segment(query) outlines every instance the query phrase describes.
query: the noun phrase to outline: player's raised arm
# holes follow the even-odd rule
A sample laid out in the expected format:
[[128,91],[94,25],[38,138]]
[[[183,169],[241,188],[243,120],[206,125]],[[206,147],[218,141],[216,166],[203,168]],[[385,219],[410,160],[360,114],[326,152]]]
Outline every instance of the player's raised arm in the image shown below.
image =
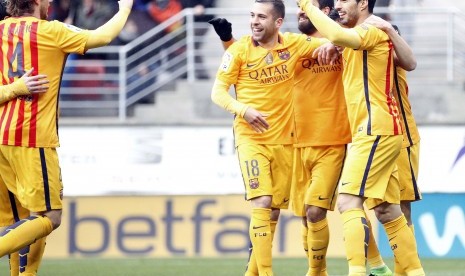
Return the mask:
[[214,18],[207,22],[209,23],[213,26],[215,31],[221,40],[223,45],[223,47],[225,50],[236,41],[232,35],[232,25],[227,19],[223,18]]
[[366,19],[364,23],[370,24],[384,31],[389,37],[394,46],[395,54],[395,61],[397,65],[404,69],[408,71],[412,71],[416,68],[417,62],[415,57],[411,48],[407,43],[400,35],[400,34],[392,24],[385,20],[375,15],[372,15]]
[[119,11],[106,23],[95,30],[91,30],[89,39],[87,42],[85,49],[86,50],[99,47],[104,46],[108,44],[115,38],[116,38],[123,28],[126,22],[132,8],[133,4],[133,0],[121,0],[118,2],[119,6]]
[[306,14],[311,21],[323,37],[327,38],[329,40],[334,44],[339,46],[348,47],[354,49],[358,49],[361,44],[361,38],[354,29],[348,28],[344,28],[330,18],[326,15],[317,7],[313,5],[311,0],[299,0],[298,5]]

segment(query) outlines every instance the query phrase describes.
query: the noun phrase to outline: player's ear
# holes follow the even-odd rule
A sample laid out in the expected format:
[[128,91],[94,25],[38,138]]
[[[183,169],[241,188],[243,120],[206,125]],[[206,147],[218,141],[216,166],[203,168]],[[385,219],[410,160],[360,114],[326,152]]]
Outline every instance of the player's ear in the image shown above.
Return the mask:
[[283,18],[279,18],[275,20],[275,25],[278,29],[279,28],[282,26],[283,22]]
[[359,3],[359,7],[361,11],[362,11],[368,8],[368,4],[369,0],[361,0]]

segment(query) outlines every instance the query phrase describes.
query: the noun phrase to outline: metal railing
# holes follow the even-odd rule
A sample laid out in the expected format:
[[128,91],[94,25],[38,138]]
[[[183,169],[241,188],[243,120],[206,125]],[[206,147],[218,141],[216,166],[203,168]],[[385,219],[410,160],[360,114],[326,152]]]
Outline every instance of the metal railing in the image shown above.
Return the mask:
[[[216,72],[223,50],[219,40],[208,23],[195,23],[192,9],[187,8],[124,46],[110,46],[90,50],[83,59],[70,58],[66,64],[60,100],[62,116],[74,117],[79,116],[103,116],[116,118],[124,122],[129,117],[134,106],[141,103],[156,103],[155,93],[160,90],[169,88],[173,89],[173,83],[182,78],[193,84],[197,81],[195,73],[200,68],[196,57],[203,57],[206,69],[211,72]],[[419,65],[409,78],[412,83],[431,83],[462,84],[465,78],[465,15],[459,10],[452,8],[443,9],[409,8],[378,8],[375,13],[390,13],[394,23],[400,26],[403,37],[411,44],[417,58]],[[249,9],[229,9],[214,8],[207,9],[207,13],[228,18],[233,24],[233,32],[235,37],[250,33],[248,22]],[[293,15],[296,9],[288,9],[285,24],[282,30],[298,32]],[[196,28],[209,28],[208,36],[200,37],[194,35]],[[167,27],[178,21],[186,22],[173,32],[166,33]],[[203,40],[202,49],[196,49],[194,44]]]

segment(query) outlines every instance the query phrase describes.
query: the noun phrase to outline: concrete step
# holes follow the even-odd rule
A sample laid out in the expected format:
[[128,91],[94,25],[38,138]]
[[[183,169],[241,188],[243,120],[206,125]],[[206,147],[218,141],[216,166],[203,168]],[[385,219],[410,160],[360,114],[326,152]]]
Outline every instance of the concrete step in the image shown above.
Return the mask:
[[156,94],[156,103],[151,105],[137,105],[134,110],[134,115],[132,120],[142,123],[169,124],[179,125],[198,124],[224,125],[232,123],[232,115],[221,109],[212,102],[210,97],[213,80],[198,80],[194,83],[190,83],[185,80],[178,80],[176,84],[176,90],[172,91],[161,91]]

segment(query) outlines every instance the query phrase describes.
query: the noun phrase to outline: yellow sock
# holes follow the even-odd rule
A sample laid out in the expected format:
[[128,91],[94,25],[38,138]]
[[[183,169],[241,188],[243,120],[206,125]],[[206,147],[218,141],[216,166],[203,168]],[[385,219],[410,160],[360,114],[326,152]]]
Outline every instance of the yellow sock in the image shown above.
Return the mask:
[[308,229],[308,236],[307,240],[308,246],[308,258],[309,270],[307,275],[312,276],[319,276],[322,268],[324,264],[328,246],[329,244],[329,233],[328,222],[326,218],[322,220],[314,223],[307,221]]
[[[407,275],[400,265],[396,257],[394,256],[395,265],[394,266],[395,275],[398,276],[403,276]],[[409,226],[415,238],[414,224],[410,225]]]
[[322,265],[319,276],[328,276],[326,262],[326,257],[325,259],[322,263]]
[[397,218],[383,225],[389,240],[390,245],[396,259],[399,263],[400,267],[404,270],[407,275],[425,275],[418,256],[415,238],[411,230],[408,226],[404,215],[402,215]]
[[9,254],[9,260],[10,272],[10,276],[18,276],[19,274],[19,256],[18,252],[14,252],[14,253]]
[[301,235],[303,248],[305,252],[307,257],[308,257],[308,244],[307,240],[308,232],[308,227],[306,225],[302,224],[301,225]]
[[0,257],[4,256],[11,253],[18,251],[22,248],[51,233],[53,229],[51,221],[47,217],[43,216],[32,216],[25,219],[21,220],[6,229],[2,234],[0,238]]
[[384,266],[385,264],[382,258],[373,235],[372,226],[370,221],[367,217],[367,223],[369,227],[369,240],[367,254],[367,260],[370,268],[375,268]]
[[20,264],[19,268],[20,276],[36,276],[40,265],[44,251],[46,242],[46,237],[43,237],[34,243],[19,251],[19,258]]
[[[326,259],[322,262],[322,266],[319,274],[316,275],[320,276],[329,276],[327,272]],[[305,276],[310,276],[311,274],[309,273],[311,273],[309,270]]]
[[347,210],[341,214],[343,221],[343,231],[344,243],[346,251],[346,254],[349,265],[349,276],[366,276],[366,260],[369,234],[369,230],[363,209],[355,208]]
[[259,275],[273,275],[272,268],[272,247],[271,224],[270,217],[271,213],[271,209],[265,208],[253,208],[252,210],[250,226],[249,231],[250,239],[252,244],[253,250],[253,254],[255,257],[259,273]]
[[[259,274],[256,260],[255,256],[252,245],[249,250],[249,259],[246,271],[245,276],[258,276]],[[275,231],[278,221],[270,221],[270,226],[271,230],[272,240],[273,241]]]

